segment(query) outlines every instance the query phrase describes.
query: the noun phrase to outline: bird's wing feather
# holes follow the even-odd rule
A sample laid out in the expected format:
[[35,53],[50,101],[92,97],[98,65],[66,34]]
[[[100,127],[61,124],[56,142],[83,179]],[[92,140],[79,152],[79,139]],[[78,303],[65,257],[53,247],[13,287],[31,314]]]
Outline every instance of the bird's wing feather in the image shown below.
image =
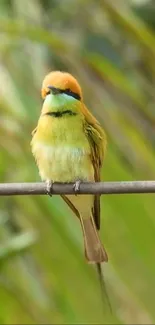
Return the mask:
[[37,131],[37,127],[32,131],[31,135],[32,133],[32,137]]
[[[106,148],[106,136],[104,131],[97,120],[96,120],[88,110],[84,104],[82,110],[85,118],[84,123],[84,129],[87,137],[90,144],[91,150],[91,158],[94,169],[94,180],[96,181],[100,181],[100,171],[102,166]],[[100,197],[99,195],[95,195],[94,200],[93,215],[96,226],[99,231],[100,228]]]

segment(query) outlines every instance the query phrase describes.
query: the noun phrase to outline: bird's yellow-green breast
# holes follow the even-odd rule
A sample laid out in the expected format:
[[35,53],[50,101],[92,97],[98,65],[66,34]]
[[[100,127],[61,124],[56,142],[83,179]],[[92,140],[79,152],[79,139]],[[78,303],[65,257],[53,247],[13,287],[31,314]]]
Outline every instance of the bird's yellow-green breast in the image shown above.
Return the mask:
[[[78,105],[82,104],[73,98],[69,98],[65,94],[57,96],[50,94],[47,97],[44,103],[41,116],[38,122],[37,130],[33,137],[31,144],[33,153],[37,162],[42,180],[52,180],[56,182],[72,182],[78,179],[86,181],[86,180],[93,181],[94,179],[94,173],[90,155],[90,146],[84,130],[83,116]],[[47,115],[52,112],[61,112],[69,109],[73,114],[65,114],[61,116]]]

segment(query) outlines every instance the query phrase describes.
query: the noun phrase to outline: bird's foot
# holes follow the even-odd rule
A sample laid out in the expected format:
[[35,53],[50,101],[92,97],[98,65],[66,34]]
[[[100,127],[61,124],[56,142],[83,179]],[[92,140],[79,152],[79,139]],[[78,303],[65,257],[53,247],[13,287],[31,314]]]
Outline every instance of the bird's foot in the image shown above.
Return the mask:
[[52,197],[53,184],[54,182],[50,180],[47,180],[46,183],[47,194],[51,197]]
[[77,180],[73,186],[73,188],[76,196],[80,191],[80,188],[81,180]]

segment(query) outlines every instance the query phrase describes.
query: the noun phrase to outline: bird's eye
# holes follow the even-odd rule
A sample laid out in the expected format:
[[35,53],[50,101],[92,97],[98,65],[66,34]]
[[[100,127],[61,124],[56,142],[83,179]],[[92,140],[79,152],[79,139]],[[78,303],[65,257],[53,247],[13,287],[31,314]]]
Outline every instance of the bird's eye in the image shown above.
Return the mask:
[[50,91],[47,91],[46,94],[46,96],[50,94]]

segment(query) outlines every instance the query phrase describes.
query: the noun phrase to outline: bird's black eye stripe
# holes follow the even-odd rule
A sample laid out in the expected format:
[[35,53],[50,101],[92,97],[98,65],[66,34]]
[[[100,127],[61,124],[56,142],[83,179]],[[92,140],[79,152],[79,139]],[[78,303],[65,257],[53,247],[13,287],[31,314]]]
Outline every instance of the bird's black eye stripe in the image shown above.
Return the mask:
[[58,95],[62,93],[69,95],[67,96],[72,96],[74,98],[78,100],[81,100],[81,98],[79,94],[72,91],[70,91],[72,90],[68,88],[63,90],[52,86],[49,86],[49,91],[46,92],[46,95],[50,94],[51,92],[56,95]]
[[80,95],[74,92],[72,92],[69,88],[62,91],[62,93],[64,93],[75,98],[75,99],[80,100],[81,99]]

